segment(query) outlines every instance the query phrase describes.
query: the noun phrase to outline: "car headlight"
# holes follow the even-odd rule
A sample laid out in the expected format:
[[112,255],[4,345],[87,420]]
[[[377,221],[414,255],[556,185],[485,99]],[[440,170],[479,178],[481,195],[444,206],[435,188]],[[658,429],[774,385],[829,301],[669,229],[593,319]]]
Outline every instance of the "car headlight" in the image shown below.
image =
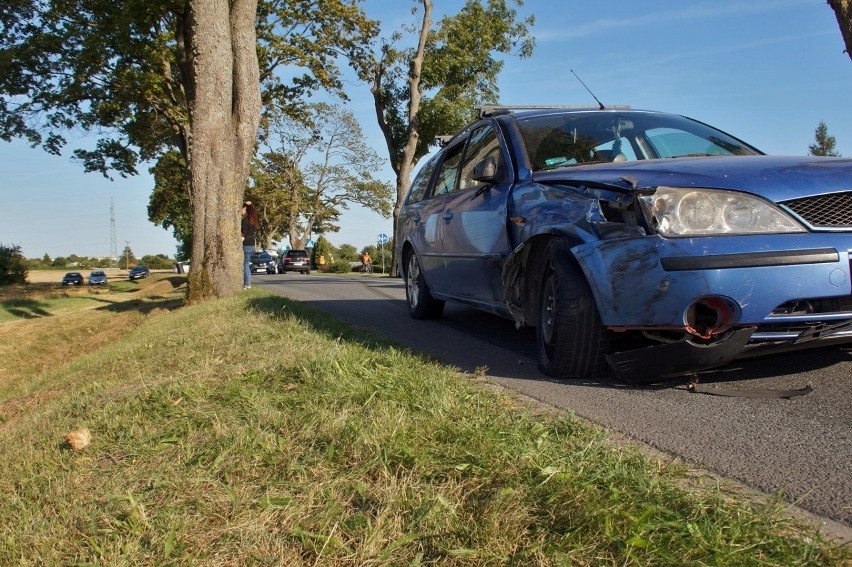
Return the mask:
[[660,186],[653,194],[639,196],[639,200],[646,217],[660,236],[735,235],[761,233],[786,233],[805,232],[806,230],[790,216],[770,202],[755,196],[740,192],[723,190],[665,187]]

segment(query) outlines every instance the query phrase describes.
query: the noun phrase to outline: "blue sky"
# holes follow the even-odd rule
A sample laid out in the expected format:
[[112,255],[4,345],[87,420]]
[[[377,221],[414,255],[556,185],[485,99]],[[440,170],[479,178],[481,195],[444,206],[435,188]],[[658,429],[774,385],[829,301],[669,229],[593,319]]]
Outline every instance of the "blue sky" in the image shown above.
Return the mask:
[[[593,100],[570,72],[572,68],[605,104],[621,104],[688,115],[726,131],[773,155],[805,155],[814,139],[814,130],[822,119],[837,142],[837,149],[843,156],[852,156],[852,60],[846,55],[834,14],[824,0],[775,0],[771,2],[634,0],[527,0],[520,13],[536,15],[536,51],[531,59],[506,58],[500,81],[500,101],[506,104],[593,104]],[[147,202],[153,183],[148,174],[110,181],[97,174],[87,174],[66,155],[54,157],[20,142],[0,143],[0,244],[19,244],[27,257],[80,255],[109,256],[111,245],[110,203],[114,203],[117,246],[120,254],[127,242],[137,256],[162,253],[173,256],[176,244],[169,232],[147,221]],[[350,243],[359,248],[374,243],[379,232],[391,233],[392,221],[355,206],[343,215],[340,232],[326,235],[335,244]],[[382,156],[386,156],[367,87],[352,80],[347,87],[351,100],[347,106],[357,114],[368,140]],[[383,29],[390,33],[411,20],[410,9],[415,3],[404,0],[367,0],[365,4],[369,16],[382,19]],[[435,0],[435,11],[457,11],[462,1]],[[89,147],[94,140],[81,135],[73,144]],[[389,167],[381,175],[392,181]]]

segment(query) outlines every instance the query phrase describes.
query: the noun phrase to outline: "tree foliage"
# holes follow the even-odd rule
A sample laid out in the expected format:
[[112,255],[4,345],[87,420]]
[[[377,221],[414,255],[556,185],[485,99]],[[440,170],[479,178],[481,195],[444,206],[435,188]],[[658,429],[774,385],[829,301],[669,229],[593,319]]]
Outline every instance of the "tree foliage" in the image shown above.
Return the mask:
[[[379,51],[356,65],[359,75],[371,88],[378,124],[383,134],[392,169],[396,176],[396,200],[393,215],[395,233],[399,212],[413,169],[421,157],[427,154],[436,136],[456,132],[474,117],[474,107],[479,104],[496,101],[498,93],[497,78],[503,66],[497,54],[514,54],[524,57],[530,56],[535,43],[528,30],[535,23],[533,18],[520,19],[516,10],[505,0],[467,0],[457,14],[444,16],[436,24],[432,18],[432,0],[414,0],[413,14],[419,15],[419,21],[396,32],[381,42]],[[402,45],[404,39],[413,39],[413,45]],[[514,5],[523,6],[522,0],[513,0]]]
[[836,142],[835,137],[829,134],[826,124],[821,120],[815,131],[815,143],[808,146],[810,155],[819,156],[830,156],[837,157],[841,155],[835,150]]
[[845,51],[852,60],[852,0],[828,0],[828,3],[834,11],[841,33],[845,46]]
[[[74,150],[87,171],[116,172],[122,175],[135,174],[138,161],[155,158],[174,147],[186,155],[190,135],[188,100],[192,95],[191,67],[193,46],[187,33],[192,4],[175,0],[128,0],[122,3],[105,0],[67,0],[47,3],[41,0],[18,0],[0,5],[0,139],[23,138],[51,153],[60,153],[68,132],[76,128],[99,134],[94,148]],[[358,58],[375,32],[375,24],[364,15],[357,0],[266,0],[253,10],[257,39],[258,73],[264,86],[263,103],[279,108],[297,108],[304,97],[321,88],[343,94],[337,59],[341,54]],[[284,66],[288,74],[275,73]]]
[[124,266],[125,270],[137,264],[137,260],[130,246],[128,244],[122,252],[119,261],[119,265]]
[[[244,192],[262,104],[292,111],[302,97],[318,87],[341,92],[340,74],[334,61],[341,55],[357,57],[374,33],[374,24],[364,16],[357,0],[266,0],[258,6],[258,0],[130,0],[118,3],[101,0],[18,0],[0,5],[0,139],[23,138],[53,154],[61,152],[69,132],[78,129],[99,134],[94,147],[75,149],[74,154],[88,171],[134,175],[141,160],[155,160],[176,148],[186,163],[192,218],[193,276],[190,283],[190,299],[235,293],[239,273],[238,208]],[[286,75],[275,71],[286,66]]]
[[27,277],[27,262],[21,251],[21,247],[17,245],[12,246],[0,244],[0,285],[18,284],[22,284],[26,283]]
[[311,263],[318,268],[320,268],[320,257],[324,257],[325,261],[327,265],[331,263],[333,254],[333,246],[322,234],[317,239],[314,247],[311,252]]
[[348,243],[342,243],[337,249],[337,256],[342,260],[350,261],[354,261],[358,259],[358,252],[356,246]]
[[288,237],[292,247],[303,249],[312,232],[338,232],[341,213],[354,203],[365,207],[386,217],[390,215],[391,187],[375,178],[375,174],[381,167],[383,162],[376,152],[366,143],[360,126],[352,113],[338,106],[318,103],[306,107],[307,112],[300,120],[280,113],[267,123],[263,137],[269,148],[255,164],[253,175],[254,185],[248,190],[262,217],[260,232],[267,239]]
[[173,149],[163,154],[154,166],[149,170],[154,179],[154,188],[149,199],[148,210],[148,217],[151,222],[161,226],[165,229],[172,229],[174,237],[178,242],[177,258],[188,259],[191,253],[192,237],[192,214],[187,174],[187,164],[179,151]]

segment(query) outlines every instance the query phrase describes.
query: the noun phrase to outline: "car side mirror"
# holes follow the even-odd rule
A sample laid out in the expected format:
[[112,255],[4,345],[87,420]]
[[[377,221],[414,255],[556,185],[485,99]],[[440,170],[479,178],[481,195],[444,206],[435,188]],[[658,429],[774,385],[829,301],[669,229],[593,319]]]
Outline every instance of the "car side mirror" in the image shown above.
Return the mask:
[[472,179],[477,182],[494,183],[498,182],[497,175],[498,166],[497,161],[493,156],[488,156],[475,164],[472,174]]

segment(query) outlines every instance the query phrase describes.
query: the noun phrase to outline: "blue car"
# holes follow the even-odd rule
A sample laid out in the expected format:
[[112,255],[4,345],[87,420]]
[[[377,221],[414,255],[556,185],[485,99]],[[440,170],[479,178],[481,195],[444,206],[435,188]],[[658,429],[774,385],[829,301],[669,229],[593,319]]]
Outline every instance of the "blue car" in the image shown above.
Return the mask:
[[88,281],[89,285],[106,285],[108,282],[107,276],[104,271],[99,270],[91,271]]
[[617,378],[626,383],[649,383],[729,363],[738,357],[852,341],[852,299],[850,265],[852,246],[852,159],[768,156],[733,136],[684,116],[626,108],[528,108],[482,107],[479,120],[449,140],[416,174],[402,208],[395,242],[410,313],[415,319],[439,317],[447,300],[468,304],[536,329],[538,367],[543,373],[559,378]]
[[146,266],[142,265],[138,265],[129,270],[129,280],[141,279],[150,276],[150,270]]

